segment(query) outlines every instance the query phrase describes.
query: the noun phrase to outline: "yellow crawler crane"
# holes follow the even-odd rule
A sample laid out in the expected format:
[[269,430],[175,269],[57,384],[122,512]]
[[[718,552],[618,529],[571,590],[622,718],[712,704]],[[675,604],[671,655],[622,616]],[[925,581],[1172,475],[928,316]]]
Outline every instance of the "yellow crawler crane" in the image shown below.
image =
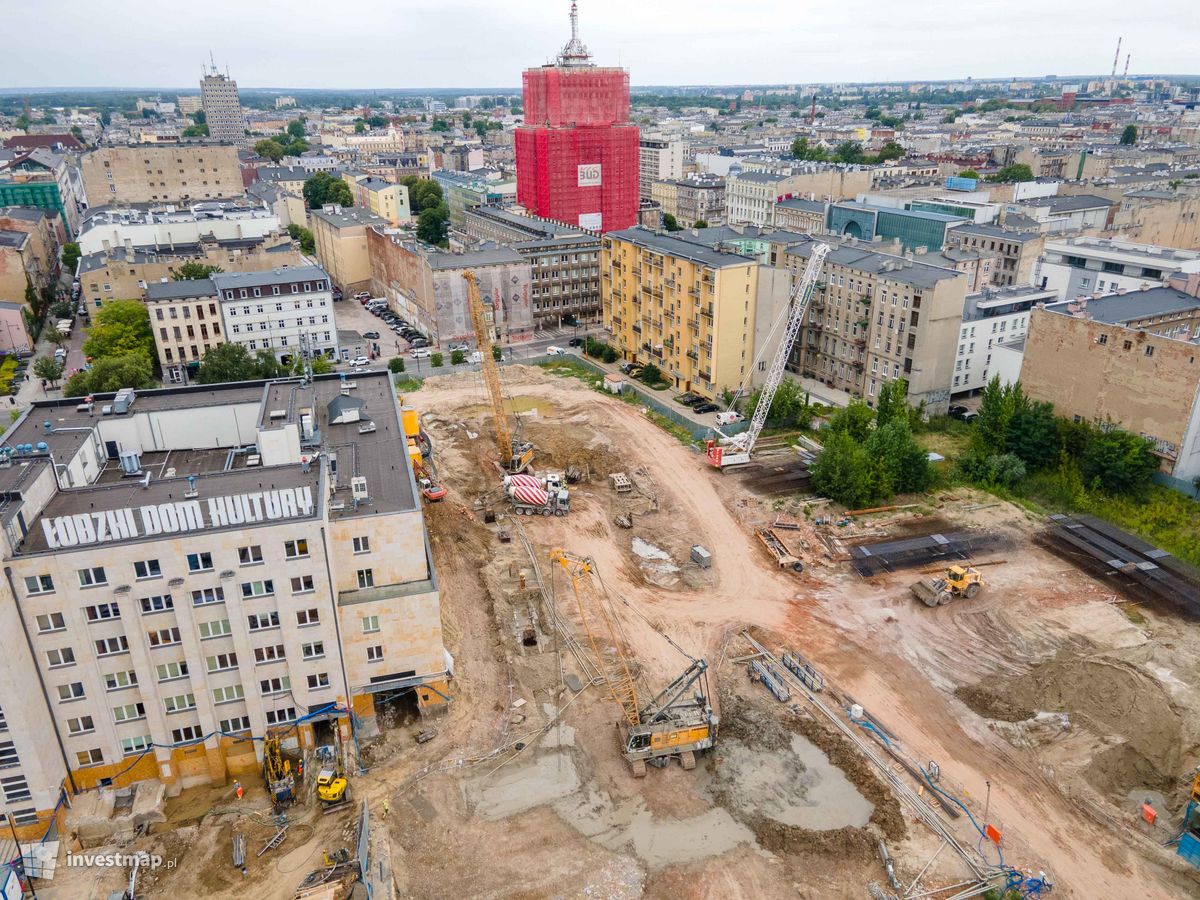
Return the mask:
[[497,363],[493,356],[491,330],[480,293],[476,273],[472,270],[468,270],[462,274],[468,285],[469,306],[483,378],[488,392],[502,465],[507,472],[515,474],[525,471],[533,461],[533,444],[521,440],[521,420],[517,417],[517,430],[515,434],[509,427],[504,407],[504,399]]
[[[685,769],[694,769],[696,762],[696,753],[714,746],[719,719],[708,703],[707,664],[704,659],[693,659],[686,671],[644,705],[639,703],[633,670],[618,632],[619,626],[592,560],[576,556],[561,549],[554,549],[549,556],[561,567],[571,582],[580,616],[598,667],[614,700],[621,709],[622,719],[618,723],[622,751],[635,777],[645,777],[648,763],[663,768],[677,757]],[[584,582],[590,580],[592,575],[601,590],[593,591],[585,588]],[[600,642],[606,638],[611,641],[611,648],[602,648]]]

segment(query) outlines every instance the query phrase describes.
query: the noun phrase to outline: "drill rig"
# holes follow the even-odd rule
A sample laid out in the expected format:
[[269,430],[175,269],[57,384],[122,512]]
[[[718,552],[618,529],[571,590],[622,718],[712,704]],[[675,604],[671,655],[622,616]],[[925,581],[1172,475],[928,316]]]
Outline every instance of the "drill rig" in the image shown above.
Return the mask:
[[[558,563],[571,582],[579,612],[597,664],[612,697],[621,709],[622,719],[618,723],[622,754],[629,763],[634,777],[645,777],[648,764],[666,767],[672,758],[678,758],[685,769],[695,769],[696,753],[714,746],[719,719],[708,702],[707,663],[702,659],[692,659],[691,664],[680,676],[645,704],[639,702],[633,669],[618,632],[619,626],[592,560],[576,556],[560,548],[550,553],[551,560]],[[601,589],[597,592],[585,590],[583,584],[591,574]],[[611,648],[601,648],[600,643],[605,634],[611,642]]]
[[495,423],[496,436],[500,454],[501,464],[506,472],[513,474],[524,472],[532,462],[534,448],[532,444],[523,440],[521,435],[522,425],[520,418],[516,417],[516,432],[510,430],[504,408],[504,398],[499,376],[499,367],[493,355],[493,345],[491,329],[480,293],[477,276],[473,270],[468,270],[462,274],[468,285],[469,307],[483,374]]

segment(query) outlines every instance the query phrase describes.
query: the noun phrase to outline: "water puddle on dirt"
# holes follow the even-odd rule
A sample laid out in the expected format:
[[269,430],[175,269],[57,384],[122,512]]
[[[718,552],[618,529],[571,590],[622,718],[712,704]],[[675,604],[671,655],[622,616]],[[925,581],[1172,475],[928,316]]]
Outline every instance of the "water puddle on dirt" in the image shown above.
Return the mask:
[[581,782],[573,760],[565,751],[541,755],[528,764],[501,769],[491,776],[483,775],[463,783],[463,793],[479,814],[487,818],[497,820],[555,801],[572,794],[580,789]]
[[874,809],[873,804],[862,796],[841,770],[832,765],[824,752],[800,735],[791,735],[791,752],[752,749],[739,741],[728,741],[722,746],[717,781],[727,786],[729,801],[739,810],[764,816],[784,824],[815,831],[864,826]]
[[689,862],[722,854],[741,843],[756,843],[752,830],[737,821],[723,808],[714,808],[702,814],[684,819],[656,819],[640,797],[615,806],[606,795],[589,790],[563,799],[553,804],[557,814],[583,835],[612,851],[631,849],[636,856],[652,868]]
[[639,559],[639,565],[650,583],[663,587],[671,587],[678,583],[678,574],[680,570],[673,560],[672,556],[665,550],[635,536],[632,540],[632,551]]

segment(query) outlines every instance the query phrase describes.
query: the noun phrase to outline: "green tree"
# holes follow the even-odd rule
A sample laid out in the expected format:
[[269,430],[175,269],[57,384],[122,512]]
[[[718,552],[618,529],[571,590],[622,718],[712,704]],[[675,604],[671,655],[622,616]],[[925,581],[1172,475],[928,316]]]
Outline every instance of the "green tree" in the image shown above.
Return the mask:
[[27,133],[31,123],[30,117],[26,112],[22,112],[16,117],[15,126],[22,131]]
[[978,180],[980,177],[979,173],[974,168],[968,168],[958,172],[958,177],[974,179]]
[[402,374],[405,370],[405,361],[403,357],[397,356],[390,359],[388,363],[388,368],[391,373],[396,374]]
[[914,439],[906,416],[891,420],[872,431],[864,446],[868,457],[879,465],[884,476],[877,485],[881,500],[895,492],[912,493],[927,490],[932,480],[932,473],[928,459],[928,453]]
[[793,141],[792,150],[792,154],[795,159],[806,161],[826,161],[828,158],[828,154],[825,148],[820,146],[810,146],[807,138],[801,137]]
[[864,161],[865,155],[861,143],[847,140],[838,145],[834,152],[834,159],[839,162],[850,164],[860,163]]
[[444,119],[439,118],[435,118],[430,127],[430,131],[441,133],[449,132],[451,129],[450,123]]
[[1130,124],[1125,127],[1120,138],[1119,144],[1129,146],[1136,144],[1138,137],[1138,129],[1136,125]]
[[33,365],[33,372],[35,376],[55,385],[62,377],[65,367],[64,363],[51,356],[41,356],[36,359]]
[[75,242],[69,242],[63,245],[61,259],[63,270],[72,274],[75,272],[81,253],[79,244]]
[[1005,444],[1006,452],[1015,455],[1031,470],[1040,470],[1050,467],[1058,460],[1060,451],[1058,426],[1051,403],[1041,402],[1022,402],[1015,407],[1008,423]]
[[494,360],[499,361],[502,359],[502,351],[499,345],[492,345],[492,355]]
[[1008,445],[1009,424],[1016,410],[1028,404],[1019,382],[1003,386],[998,376],[993,376],[981,393],[981,401],[974,424],[971,441],[972,449],[982,458],[1005,452]]
[[367,126],[365,122],[361,120],[355,122],[354,126],[354,130],[355,134],[364,134],[367,130]]
[[72,376],[64,386],[64,397],[78,397],[98,393],[112,392],[126,387],[141,389],[154,386],[153,368],[150,357],[141,352],[128,352],[95,360],[90,369],[81,371]]
[[81,127],[76,125],[70,127],[70,132],[80,143],[84,143],[84,134]]
[[465,362],[466,354],[464,350],[459,349],[451,350],[450,359],[451,365],[459,365]]
[[679,225],[674,215],[670,213],[663,213],[663,226],[666,231],[673,232],[682,230],[682,226]]
[[400,183],[408,189],[410,208],[414,214],[418,214],[423,210],[437,207],[443,200],[443,192],[441,186],[436,182],[430,179],[423,179],[416,176],[406,176],[400,179]]
[[284,154],[284,146],[272,139],[264,139],[254,143],[254,152],[264,158],[269,159],[274,162],[279,162],[282,158]]
[[873,495],[873,477],[867,451],[847,433],[835,432],[825,440],[823,447],[810,468],[812,490],[817,494],[831,499],[849,508],[861,508],[871,503]]
[[183,137],[209,137],[209,126],[206,124],[197,124],[185,128],[181,133]]
[[905,150],[900,144],[893,140],[890,140],[884,143],[876,157],[877,161],[885,161],[899,159],[905,157]]
[[315,254],[315,239],[311,230],[292,222],[288,227],[288,233],[292,238],[300,243],[301,252],[306,255],[311,256]]
[[76,309],[73,303],[68,300],[54,302],[50,309],[50,314],[53,318],[60,319],[70,319],[74,316]]
[[191,115],[192,120],[198,125],[206,125],[206,113],[202,108]]
[[[780,383],[772,399],[771,406],[767,414],[766,424],[770,427],[780,427],[806,428],[811,424],[812,412],[808,397],[797,382],[789,378],[784,378]],[[761,390],[753,393],[748,399],[746,405],[746,416],[752,418],[761,400]]]
[[876,418],[874,411],[860,400],[852,400],[847,407],[837,412],[830,421],[829,429],[835,433],[846,434],[859,445],[866,442]]
[[1158,462],[1153,452],[1154,444],[1149,440],[1116,428],[1109,430],[1097,430],[1079,460],[1080,471],[1086,484],[1094,485],[1107,492],[1116,495],[1142,496],[1150,485],[1152,477],[1158,468]]
[[241,344],[226,343],[218,345],[207,351],[202,358],[195,380],[202,384],[214,384],[282,377],[285,373],[270,350],[260,350],[254,356]]
[[388,125],[388,120],[386,117],[379,115],[370,115],[365,120],[368,126],[372,128],[382,128]]
[[706,220],[702,219],[697,219],[692,225],[693,228],[698,229],[708,228],[709,224]]
[[156,358],[154,339],[147,309],[142,302],[135,300],[116,300],[104,304],[93,318],[93,325],[82,348],[84,354],[96,361],[125,354],[140,353],[149,361]]
[[418,217],[416,233],[418,238],[427,243],[435,245],[441,245],[446,242],[450,221],[449,211],[447,206],[443,203],[433,207],[422,210]]
[[882,427],[893,421],[899,420],[908,423],[910,420],[907,399],[908,382],[901,378],[884,383],[880,391],[876,407],[876,422],[878,427]]
[[286,131],[293,139],[303,139],[305,136],[305,126],[303,120],[297,119],[288,123]]
[[441,368],[444,364],[444,354],[439,351],[431,353],[430,360],[430,365],[434,368]]
[[173,281],[202,280],[208,278],[211,274],[223,272],[221,266],[204,264],[192,261],[188,261],[182,264],[174,273],[172,277]]
[[655,364],[647,364],[639,375],[638,378],[645,383],[652,386],[663,382],[663,378],[661,370]]
[[485,139],[489,129],[487,121],[481,120],[477,120],[472,125],[473,129],[481,140]]
[[319,209],[328,204],[337,204],[348,207],[354,205],[353,195],[348,184],[344,181],[325,172],[318,172],[306,180],[303,187],[303,195],[310,209]]
[[986,178],[987,182],[998,183],[1013,183],[1034,181],[1035,177],[1029,165],[1021,163],[1008,165]]

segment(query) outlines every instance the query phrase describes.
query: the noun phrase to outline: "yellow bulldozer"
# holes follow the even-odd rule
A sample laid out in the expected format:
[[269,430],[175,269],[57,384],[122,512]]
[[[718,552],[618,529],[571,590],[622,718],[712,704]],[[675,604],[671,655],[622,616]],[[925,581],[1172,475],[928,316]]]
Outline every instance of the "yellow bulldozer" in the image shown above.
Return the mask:
[[920,580],[910,586],[915,597],[930,607],[945,605],[953,599],[960,597],[974,600],[986,583],[978,570],[971,566],[953,565],[946,569],[944,575],[936,578]]

